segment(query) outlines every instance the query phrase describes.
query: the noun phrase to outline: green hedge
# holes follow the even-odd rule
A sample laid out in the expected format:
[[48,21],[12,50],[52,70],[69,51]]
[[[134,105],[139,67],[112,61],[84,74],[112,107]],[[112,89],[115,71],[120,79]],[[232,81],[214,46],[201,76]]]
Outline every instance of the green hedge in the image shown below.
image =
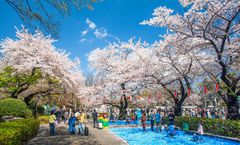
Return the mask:
[[5,99],[1,99],[0,102],[0,117],[4,116],[8,116],[23,117],[28,117],[32,116],[32,112],[31,111],[23,101],[19,99],[7,98]]
[[0,123],[0,144],[3,145],[20,145],[25,141],[26,141],[30,138],[36,134],[39,128],[39,121],[32,118],[27,118],[29,119],[23,119],[11,121],[5,122]]
[[198,127],[198,124],[201,120],[203,124],[203,129],[205,133],[208,133],[216,135],[232,137],[236,138],[240,138],[240,120],[230,120],[214,119],[206,118],[188,117],[176,117],[175,120],[175,126],[181,127],[182,128],[183,123],[188,123],[190,131],[191,130],[192,130],[196,131]]

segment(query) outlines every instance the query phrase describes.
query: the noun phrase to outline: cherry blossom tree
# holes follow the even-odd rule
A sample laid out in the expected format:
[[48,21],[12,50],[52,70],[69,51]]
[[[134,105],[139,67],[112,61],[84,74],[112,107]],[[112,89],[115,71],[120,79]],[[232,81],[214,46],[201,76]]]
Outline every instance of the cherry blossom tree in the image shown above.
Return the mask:
[[[23,27],[21,30],[17,30],[16,35],[16,39],[7,38],[3,40],[0,44],[1,48],[1,53],[2,55],[0,64],[2,69],[8,66],[15,68],[15,73],[20,74],[30,74],[30,76],[34,76],[39,69],[41,72],[42,79],[48,80],[49,91],[53,89],[54,79],[59,81],[62,89],[65,93],[69,92],[73,92],[77,94],[79,89],[83,84],[84,79],[81,72],[79,67],[80,63],[79,59],[73,60],[69,59],[69,55],[63,50],[57,49],[53,44],[54,40],[48,36],[45,36],[38,30],[33,34]],[[21,84],[15,84],[20,86],[14,96],[16,99],[19,95],[19,94],[27,90],[31,85],[30,81],[27,80]],[[41,92],[36,92],[33,94],[41,93]],[[29,98],[30,96],[32,96],[30,93]]]
[[[172,35],[167,35],[164,39],[164,41],[157,42],[152,45],[140,41],[134,42],[132,38],[127,42],[123,42],[111,45],[106,48],[101,50],[99,49],[95,50],[90,54],[89,59],[91,65],[104,78],[101,82],[104,93],[108,92],[107,96],[122,96],[119,94],[123,94],[123,98],[120,99],[120,108],[124,108],[123,101],[127,102],[127,96],[125,91],[128,90],[129,95],[132,95],[134,91],[139,93],[145,89],[155,90],[160,87],[167,91],[164,97],[170,96],[175,104],[174,109],[176,115],[181,115],[181,108],[183,103],[187,97],[195,78],[203,72],[199,70],[199,63],[192,58],[201,58],[202,56],[193,53],[188,53],[186,45],[183,49],[181,45],[175,45],[174,40],[179,37]],[[149,104],[149,99],[143,99]],[[174,90],[177,91],[175,96]]]
[[[240,14],[240,2],[236,0],[179,0],[179,1],[184,8],[185,8],[186,12],[182,14],[174,14],[172,10],[168,8],[164,7],[159,7],[154,10],[153,17],[149,20],[145,20],[140,24],[145,24],[153,26],[162,27],[166,27],[170,33],[175,33],[181,37],[176,42],[182,41],[182,45],[183,43],[192,41],[193,43],[189,49],[189,51],[198,51],[199,53],[208,55],[214,59],[210,68],[203,65],[202,66],[211,78],[215,80],[218,80],[224,84],[220,86],[221,90],[220,93],[227,106],[228,113],[227,116],[228,119],[240,119],[239,109],[239,105],[236,97],[240,95],[239,83],[240,77],[238,72],[239,70],[239,42],[240,26],[239,22]],[[199,60],[200,64],[203,62],[200,62],[206,60]],[[214,66],[215,71],[212,70]]]
[[[95,49],[90,53],[89,58],[90,65],[97,74],[99,83],[97,85],[99,88],[98,95],[101,95],[103,100],[110,100],[107,102],[106,101],[103,103],[109,103],[120,109],[120,117],[121,119],[125,118],[126,112],[127,107],[129,102],[128,97],[136,95],[140,89],[139,85],[142,81],[139,76],[139,74],[144,74],[139,72],[143,70],[138,68],[144,67],[138,62],[140,58],[137,53],[134,53],[133,49],[139,49],[139,52],[143,48],[147,47],[148,45],[147,43],[139,41],[133,43],[133,39],[131,39],[127,42],[113,43],[102,49]],[[115,104],[111,103],[114,100],[120,100],[119,104]]]
[[[196,78],[204,74],[203,69],[199,69],[200,65],[197,60],[200,59],[205,58],[204,56],[195,52],[189,52],[188,48],[191,43],[189,42],[185,42],[184,45],[181,43],[175,43],[176,39],[182,38],[181,36],[168,34],[164,36],[162,41],[157,42],[140,52],[139,49],[134,49],[134,53],[136,53],[140,59],[138,61],[138,65],[141,64],[140,70],[138,70],[138,78],[142,83],[138,82],[138,84],[143,84],[145,88],[151,89],[155,90],[160,87],[164,92],[164,97],[170,96],[173,102],[174,106],[174,111],[176,115],[181,115],[182,111],[182,105],[187,97],[191,95],[192,86]],[[143,56],[149,54],[145,57]]]
[[[164,96],[165,98],[170,96],[174,105],[174,110],[176,115],[181,115],[182,109],[182,105],[187,97],[190,96],[192,86],[196,78],[204,74],[204,69],[198,69],[202,67],[197,60],[205,58],[205,56],[194,51],[189,52],[188,48],[191,46],[191,42],[180,43],[175,43],[175,41],[181,37],[177,35],[165,35],[163,40],[150,45],[140,40],[136,42],[132,39],[127,42],[123,42],[111,45],[103,49],[94,50],[89,57],[90,63],[103,79],[100,84],[104,85],[100,88],[105,91],[102,94],[109,93],[105,96],[122,96],[119,94],[126,94],[122,91],[128,90],[129,94],[132,95],[134,91],[140,93],[145,89],[148,89],[149,91],[164,90]],[[147,103],[150,103],[148,98],[143,100]],[[151,100],[155,100],[153,96]],[[126,100],[128,95],[125,95]],[[123,102],[125,100],[119,99]]]

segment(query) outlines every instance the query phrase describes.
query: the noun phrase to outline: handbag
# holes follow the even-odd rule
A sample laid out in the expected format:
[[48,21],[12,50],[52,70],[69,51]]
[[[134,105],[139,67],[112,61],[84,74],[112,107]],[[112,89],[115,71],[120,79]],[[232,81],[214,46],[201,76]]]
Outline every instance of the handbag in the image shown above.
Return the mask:
[[54,121],[54,125],[57,126],[58,125],[58,121]]

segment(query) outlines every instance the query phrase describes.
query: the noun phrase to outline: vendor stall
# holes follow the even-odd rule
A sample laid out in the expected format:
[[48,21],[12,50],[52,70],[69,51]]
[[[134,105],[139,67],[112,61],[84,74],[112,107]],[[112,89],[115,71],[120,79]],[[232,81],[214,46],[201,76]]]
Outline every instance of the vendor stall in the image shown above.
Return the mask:
[[102,129],[103,128],[104,129],[109,128],[109,120],[108,117],[109,119],[108,115],[109,117],[108,113],[109,115],[107,107],[104,105],[103,104],[99,110],[98,117],[98,128]]

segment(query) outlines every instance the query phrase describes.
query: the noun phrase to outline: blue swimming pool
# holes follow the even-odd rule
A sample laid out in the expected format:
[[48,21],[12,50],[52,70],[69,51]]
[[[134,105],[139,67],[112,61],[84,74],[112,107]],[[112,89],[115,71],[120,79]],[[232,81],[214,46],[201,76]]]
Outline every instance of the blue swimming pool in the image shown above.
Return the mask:
[[115,134],[121,138],[129,143],[129,145],[240,145],[240,142],[239,142],[212,137],[207,136],[203,136],[203,141],[201,142],[196,142],[192,141],[192,135],[190,134],[185,134],[185,132],[183,131],[177,131],[177,136],[176,134],[173,138],[167,137],[167,133],[165,132],[160,133],[154,132],[148,129],[146,132],[143,132],[141,128],[111,128],[110,130]]

